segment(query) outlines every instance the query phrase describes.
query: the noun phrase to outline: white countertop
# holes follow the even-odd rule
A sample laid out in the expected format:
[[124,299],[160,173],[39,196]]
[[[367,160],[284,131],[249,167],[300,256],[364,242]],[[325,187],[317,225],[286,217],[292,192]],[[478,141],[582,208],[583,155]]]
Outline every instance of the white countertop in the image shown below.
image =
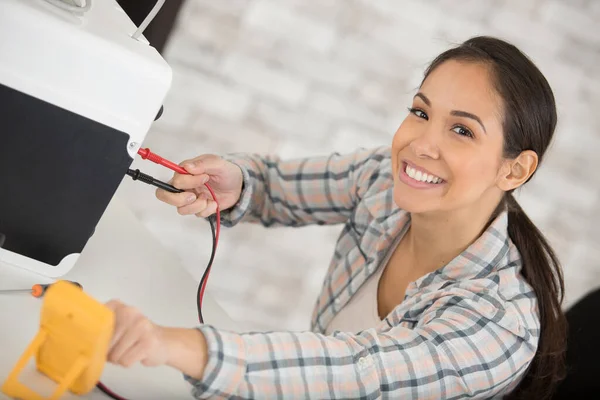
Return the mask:
[[[118,197],[118,192],[104,215],[76,265],[63,279],[75,280],[81,283],[85,291],[102,303],[114,298],[136,307],[153,321],[163,325],[183,327],[197,326],[196,292],[198,283],[179,263],[177,257],[170,253],[147,231]],[[26,294],[0,294],[0,387],[38,330],[40,312],[43,299],[38,299]],[[166,367],[151,368],[139,366],[126,369],[107,363],[101,381],[118,394],[129,399],[191,399],[190,388],[179,372]],[[37,283],[46,283],[50,281],[27,271],[0,264],[0,289],[28,288]],[[206,322],[223,329],[238,331],[237,327],[211,297],[209,284],[204,297],[203,314]],[[29,367],[21,376],[21,381],[44,395],[49,395],[55,386],[50,380],[34,371],[32,360]],[[108,399],[103,393],[96,389],[82,398],[91,399]],[[64,399],[73,399],[78,397],[68,393]],[[0,399],[8,399],[5,395],[0,392]]]

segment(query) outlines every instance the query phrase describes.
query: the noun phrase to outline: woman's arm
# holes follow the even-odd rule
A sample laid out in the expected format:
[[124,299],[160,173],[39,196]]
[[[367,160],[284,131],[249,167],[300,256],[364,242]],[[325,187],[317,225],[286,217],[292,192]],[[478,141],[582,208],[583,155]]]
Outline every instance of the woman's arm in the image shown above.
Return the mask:
[[[193,385],[195,398],[304,398],[377,398],[381,396],[393,398],[489,398],[513,388],[524,374],[537,349],[537,331],[529,331],[513,316],[503,315],[501,310],[490,315],[482,315],[478,309],[480,305],[467,299],[464,304],[454,296],[448,296],[445,306],[434,305],[416,329],[397,326],[383,332],[371,329],[356,334],[336,333],[332,336],[310,333],[261,333],[239,334],[221,331],[209,326],[200,326],[208,351],[207,362],[200,376],[188,373],[186,379]],[[196,357],[202,359],[202,354],[198,353]]]
[[311,224],[335,224],[345,222],[362,195],[367,189],[372,176],[377,173],[380,163],[389,157],[389,148],[384,147],[371,150],[362,150],[346,155],[334,154],[327,156],[283,161],[276,157],[266,157],[255,155],[230,155],[225,158],[241,167],[244,178],[244,190],[236,206],[221,215],[224,226],[232,226],[241,221],[259,223],[265,226],[299,226]]
[[[128,367],[138,362],[148,366],[167,364],[182,372],[193,387],[193,394],[197,399],[216,398],[262,399],[267,398],[337,399],[390,397],[395,398],[490,398],[513,389],[524,375],[537,349],[539,333],[538,319],[532,314],[535,304],[517,311],[512,307],[497,307],[502,302],[485,293],[449,292],[437,300],[422,314],[415,328],[396,326],[381,330],[371,329],[355,334],[337,332],[330,336],[309,332],[236,333],[219,330],[206,324],[195,329],[168,328],[155,325],[134,309],[116,301],[109,302],[108,306],[116,312],[116,326],[108,357],[108,361]],[[401,319],[401,315],[391,315],[388,321]]]

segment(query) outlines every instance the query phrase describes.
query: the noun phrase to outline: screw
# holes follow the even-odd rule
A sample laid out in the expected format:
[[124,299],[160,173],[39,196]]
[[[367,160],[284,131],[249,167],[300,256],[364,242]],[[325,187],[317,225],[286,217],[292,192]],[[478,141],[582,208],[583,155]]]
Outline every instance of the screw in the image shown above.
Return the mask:
[[137,142],[132,142],[130,143],[129,144],[129,148],[132,149],[136,147],[137,146]]

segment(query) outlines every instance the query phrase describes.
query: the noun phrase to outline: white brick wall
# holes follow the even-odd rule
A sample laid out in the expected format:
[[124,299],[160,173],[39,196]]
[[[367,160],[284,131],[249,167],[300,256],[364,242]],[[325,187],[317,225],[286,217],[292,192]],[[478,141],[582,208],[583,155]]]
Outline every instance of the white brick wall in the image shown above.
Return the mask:
[[336,37],[336,31],[334,27],[324,22],[295,11],[295,10],[287,5],[285,1],[265,0],[260,1],[254,1],[249,7],[245,15],[244,20],[248,28],[267,31],[280,38],[285,39],[296,45],[303,46],[322,52],[327,52],[333,47]]
[[[187,0],[165,54],[174,71],[174,83],[165,105],[165,114],[153,127],[146,144],[158,152],[178,161],[204,153],[247,152],[276,153],[284,158],[325,154],[388,143],[403,118],[427,62],[450,44],[477,34],[497,35],[513,41],[536,61],[554,88],[560,110],[560,121],[554,146],[536,178],[518,195],[522,205],[550,238],[564,263],[569,304],[600,283],[600,261],[596,250],[599,239],[600,150],[600,0],[472,0],[459,2],[450,0]],[[305,329],[340,227],[312,227],[300,229],[265,229],[255,226],[242,226],[224,231],[208,290],[220,301],[227,311],[250,329]],[[138,217],[169,247],[175,250],[198,279],[209,254],[210,237],[206,223],[193,217],[183,218],[154,198],[153,189],[130,182],[123,187]],[[168,180],[169,173],[159,167],[136,161],[137,167]]]
[[244,55],[239,54],[232,54],[226,58],[223,67],[223,74],[233,81],[238,83],[260,94],[278,101],[294,106],[299,105],[306,96],[308,91],[308,81],[281,68],[270,64],[260,59]]
[[216,79],[213,77],[197,73],[193,70],[181,68],[174,76],[172,88],[173,92],[177,91],[179,100],[187,101],[189,107],[190,102],[193,102],[193,108],[200,109],[220,117],[232,120],[238,120],[244,117],[250,105],[251,97],[249,93],[243,88],[239,88],[231,84],[225,80]]
[[359,81],[361,72],[354,67],[326,56],[320,53],[293,46],[282,46],[270,54],[266,55],[272,63],[276,63],[296,74],[319,85],[332,86],[342,89],[349,89]]
[[309,110],[299,110],[269,101],[265,100],[260,100],[255,102],[251,113],[249,119],[259,125],[276,133],[274,135],[285,135],[295,141],[304,141],[308,140],[323,144],[326,143],[328,136],[331,132],[331,123],[330,119]]
[[564,33],[594,45],[600,45],[599,22],[597,16],[590,13],[587,5],[592,2],[584,2],[585,7],[579,7],[573,2],[548,0],[541,7],[541,14],[542,20],[547,22]]
[[[495,31],[501,34],[508,40],[521,43],[521,49],[533,58],[537,53],[542,53],[548,57],[554,57],[565,45],[569,38],[553,26],[547,24],[542,21],[535,20],[529,17],[519,9],[509,9],[503,8],[492,13],[489,18],[490,27]],[[528,1],[521,1],[521,3],[528,3]],[[508,27],[512,29],[505,29]]]

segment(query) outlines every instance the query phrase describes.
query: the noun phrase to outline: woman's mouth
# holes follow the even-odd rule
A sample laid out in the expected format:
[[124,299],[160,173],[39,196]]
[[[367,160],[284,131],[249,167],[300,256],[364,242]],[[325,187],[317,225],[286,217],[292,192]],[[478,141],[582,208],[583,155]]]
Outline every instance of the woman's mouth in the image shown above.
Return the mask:
[[415,166],[407,164],[406,162],[402,162],[399,177],[401,181],[408,185],[412,187],[421,189],[438,187],[445,182],[442,178],[429,173]]

